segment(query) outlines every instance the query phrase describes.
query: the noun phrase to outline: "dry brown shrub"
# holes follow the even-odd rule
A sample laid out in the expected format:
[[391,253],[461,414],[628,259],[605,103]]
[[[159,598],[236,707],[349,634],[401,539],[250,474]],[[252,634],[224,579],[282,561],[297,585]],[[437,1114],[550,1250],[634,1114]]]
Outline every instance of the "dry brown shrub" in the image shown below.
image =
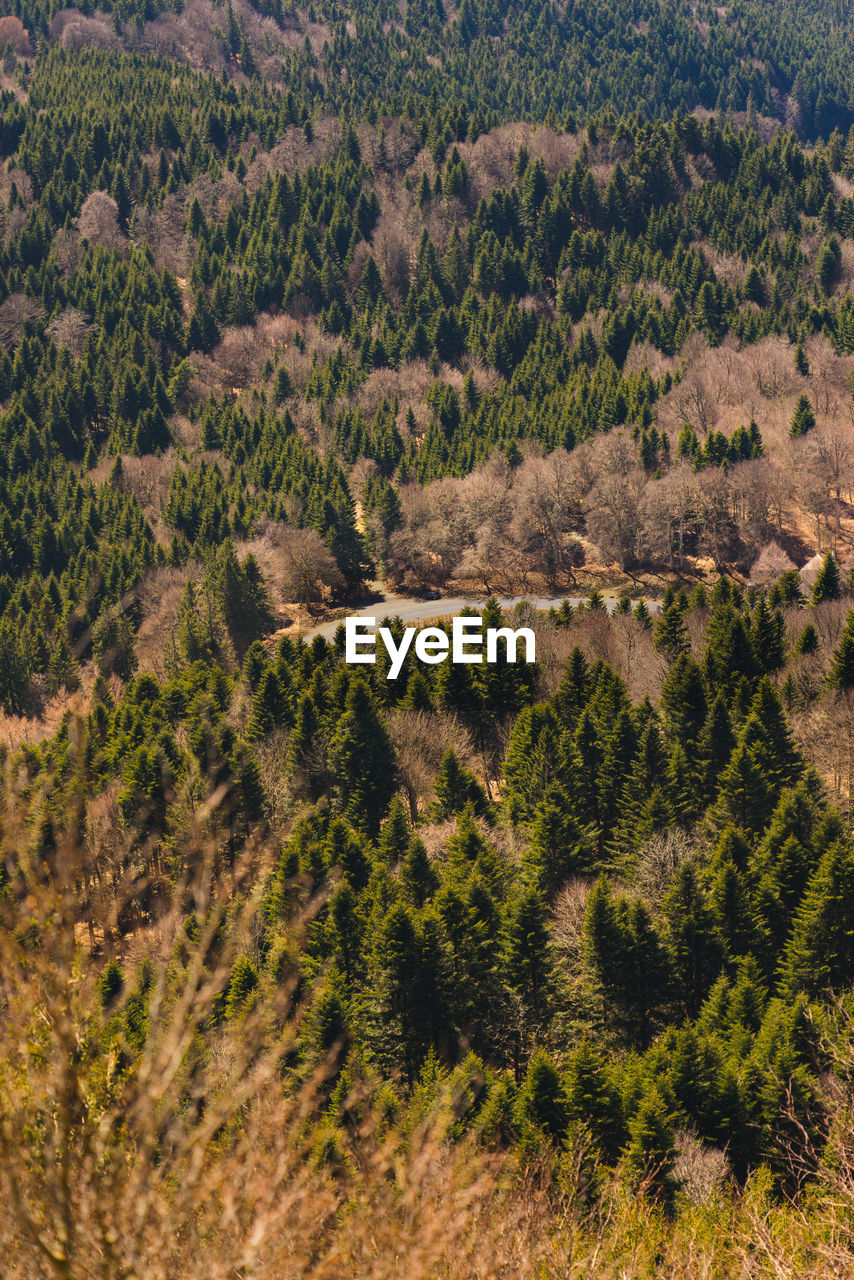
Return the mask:
[[121,455],[121,475],[120,486],[123,492],[133,495],[143,508],[147,518],[157,520],[162,514],[167,502],[173,476],[179,461],[174,450],[170,449],[161,455],[150,454],[145,456]]
[[193,249],[191,241],[186,232],[187,214],[189,206],[185,198],[185,192],[173,192],[166,197],[162,207],[154,209],[143,206],[135,210],[134,235],[151,247],[156,268],[160,273],[167,267],[181,281],[188,276],[192,263]]
[[167,676],[167,639],[172,633],[176,624],[181,597],[187,582],[192,578],[197,582],[201,576],[197,566],[185,566],[180,568],[162,567],[151,570],[144,577],[138,591],[141,618],[136,647],[140,670],[162,677]]
[[675,828],[654,834],[637,853],[634,869],[633,882],[643,897],[654,906],[658,906],[671,886],[680,868],[696,854],[696,841],[684,831]]
[[[214,853],[200,814],[187,854],[188,880],[153,920],[124,941],[120,927],[121,893],[139,890],[139,882],[125,881],[111,898],[79,889],[97,879],[89,849],[63,842],[51,880],[47,883],[7,808],[3,823],[10,878],[0,921],[0,995],[5,1013],[0,1028],[0,1182],[4,1199],[0,1236],[9,1280],[102,1280],[106,1276],[144,1276],[149,1280],[204,1274],[218,1280],[244,1273],[262,1280],[331,1280],[342,1275],[391,1280],[405,1256],[407,1273],[419,1280],[532,1275],[552,1252],[548,1197],[512,1177],[507,1159],[479,1150],[470,1140],[452,1147],[445,1139],[457,1102],[449,1093],[406,1140],[374,1115],[368,1086],[354,1082],[347,1105],[356,1123],[349,1127],[324,1120],[326,1084],[338,1065],[340,1047],[299,1082],[280,1066],[300,1036],[300,1014],[294,1003],[296,975],[288,963],[316,906],[290,928],[278,976],[263,974],[257,996],[234,1021],[212,1031],[209,1022],[239,954],[257,957],[259,895],[253,892],[271,866],[272,850],[251,843],[236,861],[228,893],[216,886]],[[133,994],[133,965],[148,963],[147,1031],[131,1071],[99,1048],[108,1020],[124,1010]],[[104,1010],[97,992],[107,938],[125,966],[126,986]],[[18,928],[23,904],[39,947],[28,947]],[[189,903],[201,928],[197,944],[182,929]],[[94,820],[99,830],[110,822],[110,802]]]
[[[289,603],[314,604],[330,598],[331,594],[343,587],[343,579],[334,559],[315,530],[306,528],[297,528],[267,519],[260,524],[256,538],[238,543],[237,552],[242,557],[251,552],[259,564],[271,594],[272,601],[277,612],[284,615]],[[288,619],[281,625],[288,625]]]
[[702,1205],[721,1198],[730,1178],[730,1168],[724,1152],[703,1142],[694,1133],[682,1132],[675,1135],[676,1157],[674,1163],[674,1174],[679,1181],[682,1192],[692,1203]]
[[464,763],[471,765],[473,752],[470,736],[462,724],[452,715],[398,708],[390,714],[388,722],[389,733],[397,754],[398,764],[406,793],[413,822],[418,818],[433,795],[434,782],[444,753],[450,746]]
[[574,876],[555,895],[551,916],[551,937],[561,961],[567,969],[574,969],[582,959],[587,901],[592,884],[589,879]]
[[753,564],[750,575],[752,581],[759,584],[769,585],[776,581],[784,572],[789,572],[796,567],[793,561],[777,542],[772,540],[764,546]]

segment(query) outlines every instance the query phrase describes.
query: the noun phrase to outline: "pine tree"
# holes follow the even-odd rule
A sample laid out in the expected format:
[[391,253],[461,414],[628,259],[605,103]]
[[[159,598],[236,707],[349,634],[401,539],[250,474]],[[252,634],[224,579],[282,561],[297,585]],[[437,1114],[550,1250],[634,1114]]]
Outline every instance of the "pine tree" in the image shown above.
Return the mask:
[[697,663],[687,654],[682,653],[677,656],[670,668],[661,693],[661,704],[668,735],[688,750],[694,750],[702,732],[708,713],[706,694],[702,673]]
[[516,1110],[517,1122],[523,1131],[528,1127],[545,1134],[553,1140],[560,1141],[564,1137],[569,1118],[567,1104],[561,1079],[552,1061],[543,1049],[538,1049],[532,1055],[524,1081],[518,1097]]
[[849,987],[854,979],[854,857],[847,842],[839,841],[828,849],[811,879],[796,915],[794,928],[781,965],[783,983],[790,994],[802,991],[815,998]]
[[392,799],[387,816],[381,828],[377,845],[378,854],[388,866],[394,867],[403,856],[409,845],[411,834],[406,808],[399,795]]
[[330,745],[329,760],[339,804],[346,815],[370,833],[376,833],[397,787],[397,767],[393,748],[368,686],[359,678],[350,683],[345,712],[339,721]]
[[841,588],[839,571],[836,559],[832,552],[828,552],[825,556],[812,590],[811,601],[813,605],[817,605],[825,601],[838,599],[841,594]]
[[401,864],[400,872],[402,885],[407,900],[419,910],[432,897],[438,887],[438,878],[422,841],[418,837],[413,836]]
[[654,1200],[668,1208],[672,1205],[676,1184],[673,1175],[675,1155],[672,1130],[666,1107],[657,1089],[651,1087],[642,1095],[637,1111],[628,1124],[629,1140],[625,1155],[626,1171],[631,1185],[637,1192]]
[[789,431],[790,436],[795,437],[803,436],[816,426],[816,421],[810,401],[806,394],[800,394]]
[[667,923],[667,942],[673,976],[688,1018],[695,1018],[706,995],[720,972],[722,957],[715,935],[712,916],[699,885],[696,870],[691,862],[685,862],[679,869],[673,884],[662,902],[662,910]]
[[553,992],[551,953],[546,904],[539,890],[533,886],[522,887],[510,906],[506,924],[506,937],[504,963],[507,985],[520,996],[533,1029],[543,1030],[550,1014]]

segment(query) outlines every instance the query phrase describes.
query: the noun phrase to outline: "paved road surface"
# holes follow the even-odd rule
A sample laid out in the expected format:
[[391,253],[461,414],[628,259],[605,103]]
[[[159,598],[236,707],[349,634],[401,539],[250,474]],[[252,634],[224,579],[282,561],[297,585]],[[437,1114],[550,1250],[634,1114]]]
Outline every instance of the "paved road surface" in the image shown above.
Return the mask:
[[[487,597],[450,597],[432,601],[387,595],[382,600],[349,611],[349,616],[375,616],[380,624],[383,619],[398,616],[405,623],[410,623],[448,617],[458,614],[465,608],[480,610],[484,607]],[[525,599],[538,610],[545,611],[553,607],[558,609],[565,599],[574,607],[587,601],[588,597],[497,596],[497,600],[503,610],[509,610]],[[331,640],[343,619],[338,619],[304,630],[300,634],[306,641],[318,635]],[[609,612],[613,612],[618,604],[615,598],[606,598],[604,602]],[[651,612],[656,612],[660,606],[657,601],[646,601]]]

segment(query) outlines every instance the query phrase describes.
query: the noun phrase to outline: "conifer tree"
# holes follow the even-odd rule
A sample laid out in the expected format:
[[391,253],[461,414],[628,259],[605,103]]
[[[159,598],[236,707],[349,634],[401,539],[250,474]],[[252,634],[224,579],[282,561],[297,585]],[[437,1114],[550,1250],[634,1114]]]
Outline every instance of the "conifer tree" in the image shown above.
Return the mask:
[[667,730],[671,738],[689,750],[695,750],[706,721],[708,710],[704,681],[698,664],[687,654],[682,653],[677,656],[670,668],[661,693],[661,704]]
[[587,661],[582,650],[576,645],[571,652],[566,672],[553,700],[554,707],[563,724],[567,729],[574,730],[589,696],[589,671]]
[[665,1105],[658,1091],[653,1086],[643,1094],[636,1112],[628,1124],[629,1139],[625,1155],[626,1170],[631,1184],[636,1191],[668,1208],[672,1206],[676,1185],[673,1173],[675,1154],[672,1129]]
[[553,994],[553,983],[550,942],[545,901],[535,886],[523,886],[510,905],[505,928],[506,934],[504,965],[507,985],[521,997],[532,1029],[543,1030],[549,1018]]
[[763,829],[773,809],[775,797],[773,787],[766,777],[759,748],[741,741],[735,748],[727,765],[720,775],[717,801],[711,815],[713,819],[723,825],[730,823],[748,832],[758,833]]
[[413,836],[401,864],[401,882],[407,900],[415,907],[419,909],[432,897],[438,886],[438,879],[423,843],[418,837]]
[[784,625],[782,615],[779,610],[769,611],[764,597],[760,596],[753,617],[751,638],[757,657],[762,668],[767,673],[774,672],[784,665],[785,658],[784,641]]
[[798,400],[789,431],[791,437],[799,437],[804,435],[816,426],[816,422],[814,414],[809,398],[803,392]]
[[564,1080],[564,1090],[569,1120],[584,1124],[607,1160],[616,1159],[624,1137],[620,1102],[609,1078],[606,1062],[589,1037],[585,1036],[570,1058]]
[[472,772],[463,766],[453,748],[449,747],[444,753],[435,782],[436,797],[433,814],[436,821],[443,821],[459,813],[468,805],[472,805],[475,813],[484,814],[487,808],[486,795]]
[[531,828],[530,844],[523,862],[538,876],[540,887],[546,896],[550,897],[568,877],[586,869],[591,855],[589,834],[580,827],[559,792],[551,790],[537,808]]
[[664,607],[654,632],[654,641],[656,648],[672,662],[681,654],[686,654],[691,647],[684,620],[684,609],[675,601]]
[[330,765],[339,802],[345,814],[372,834],[377,833],[397,785],[397,767],[393,748],[368,686],[360,678],[352,681],[347,696],[345,713],[338,722],[329,750]]
[[312,800],[316,800],[322,792],[325,770],[325,761],[316,706],[310,693],[304,693],[299,701],[293,730],[288,745],[288,762],[294,788],[297,794],[304,793]]
[[357,895],[350,880],[345,878],[335,889],[329,901],[329,927],[333,952],[339,960],[348,983],[354,981],[362,964],[361,947],[364,927],[358,911]]
[[800,990],[813,997],[849,987],[854,977],[854,856],[847,841],[838,841],[828,849],[811,879],[796,915],[794,928],[781,965],[783,983],[791,995]]
[[667,924],[667,941],[673,977],[688,1018],[695,1018],[706,995],[718,976],[722,958],[715,936],[712,917],[699,884],[695,866],[687,861],[678,870],[674,883],[663,900],[662,908]]
[[812,623],[807,623],[797,640],[794,647],[797,654],[804,656],[809,656],[814,654],[818,651],[819,645],[819,637],[815,627]]
[[387,816],[381,827],[377,847],[378,854],[388,866],[394,867],[403,856],[409,845],[411,834],[407,810],[400,796],[396,795],[392,800]]
[[568,1122],[568,1109],[561,1079],[552,1061],[544,1050],[538,1049],[531,1057],[525,1079],[518,1096],[516,1114],[518,1123],[523,1132],[529,1127],[559,1142],[564,1137]]
[[253,699],[252,712],[246,732],[248,740],[262,739],[276,727],[288,722],[289,709],[277,671],[274,667],[268,667],[262,675]]
[[811,602],[816,605],[828,600],[835,600],[839,598],[841,593],[841,586],[838,565],[835,557],[832,552],[828,552],[825,556],[812,590],[811,597]]

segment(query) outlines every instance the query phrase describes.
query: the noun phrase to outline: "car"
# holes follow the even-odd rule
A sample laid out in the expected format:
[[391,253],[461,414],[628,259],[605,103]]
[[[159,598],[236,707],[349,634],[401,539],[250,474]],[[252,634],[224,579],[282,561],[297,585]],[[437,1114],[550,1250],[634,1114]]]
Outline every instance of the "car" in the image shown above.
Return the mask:
[[428,601],[433,601],[438,600],[442,597],[439,592],[435,590],[431,590],[426,593],[424,598]]

